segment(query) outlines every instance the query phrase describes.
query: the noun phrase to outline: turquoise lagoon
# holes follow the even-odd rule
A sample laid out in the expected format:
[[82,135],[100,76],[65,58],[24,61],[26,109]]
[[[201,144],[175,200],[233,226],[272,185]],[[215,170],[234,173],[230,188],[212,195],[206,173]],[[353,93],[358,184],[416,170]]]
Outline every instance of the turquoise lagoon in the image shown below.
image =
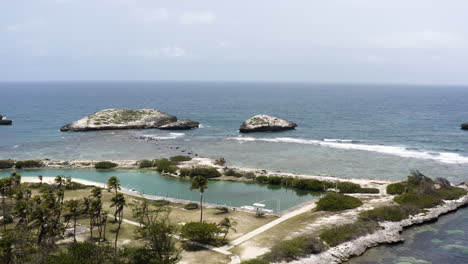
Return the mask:
[[[144,194],[156,195],[164,197],[182,199],[186,200],[199,201],[200,195],[198,191],[189,191],[190,182],[186,180],[181,180],[162,176],[158,173],[154,171],[140,170],[106,170],[102,171],[91,169],[38,169],[36,170],[15,170],[25,177],[34,177],[40,175],[47,177],[54,177],[58,175],[97,182],[106,183],[109,177],[116,176],[120,179],[122,186],[129,189],[133,189]],[[222,181],[210,181],[208,189],[205,192],[205,202],[221,205],[225,205],[238,207],[248,205],[255,203],[261,203],[265,204],[267,209],[270,209],[276,212],[285,210],[315,198],[320,194],[317,193],[300,191],[276,186],[264,185],[253,183]],[[4,170],[0,172],[0,177],[5,177],[10,175],[14,170]]]

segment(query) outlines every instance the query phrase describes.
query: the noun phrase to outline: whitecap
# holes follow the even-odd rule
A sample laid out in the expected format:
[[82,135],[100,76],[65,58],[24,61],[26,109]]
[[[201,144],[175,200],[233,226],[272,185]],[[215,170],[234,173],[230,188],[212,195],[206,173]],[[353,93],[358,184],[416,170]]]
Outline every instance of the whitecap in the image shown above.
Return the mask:
[[468,163],[468,157],[457,154],[458,153],[444,152],[422,151],[410,150],[401,146],[392,146],[376,145],[358,144],[333,142],[326,141],[284,137],[272,138],[259,138],[238,136],[240,137],[231,137],[227,139],[243,142],[261,141],[265,142],[288,143],[314,145],[335,148],[339,149],[358,150],[368,151],[409,158],[413,158],[431,160],[435,160],[444,163],[455,164],[464,163]]

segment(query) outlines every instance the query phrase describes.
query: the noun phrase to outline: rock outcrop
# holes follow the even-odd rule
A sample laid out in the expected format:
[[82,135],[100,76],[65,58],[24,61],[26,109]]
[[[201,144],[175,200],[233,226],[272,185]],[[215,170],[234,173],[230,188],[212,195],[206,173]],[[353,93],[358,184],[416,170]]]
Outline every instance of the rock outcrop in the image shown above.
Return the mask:
[[103,130],[126,129],[141,129],[158,128],[164,125],[178,121],[176,117],[172,115],[152,109],[131,110],[125,109],[107,109],[105,110],[99,111],[65,126],[60,129],[62,131],[80,131]]
[[195,121],[189,120],[180,120],[178,121],[158,127],[158,129],[165,130],[188,130],[199,127],[200,123]]
[[450,200],[441,205],[428,209],[423,213],[411,216],[408,218],[398,222],[381,222],[382,229],[373,233],[339,245],[328,249],[327,251],[294,261],[289,263],[295,264],[318,263],[340,264],[348,260],[353,256],[361,255],[369,248],[382,244],[393,243],[403,241],[401,234],[404,228],[433,220],[444,214],[448,213],[468,204],[468,195],[466,195],[457,200]]
[[460,129],[467,130],[468,130],[468,123],[464,123],[463,124],[462,123],[460,127],[462,128]]
[[4,118],[1,114],[0,116],[0,125],[12,125],[12,120],[8,120],[4,119]]
[[277,131],[290,130],[295,128],[298,125],[293,122],[287,120],[272,116],[266,115],[257,115],[243,122],[239,129],[239,131],[243,133],[250,132],[256,132]]

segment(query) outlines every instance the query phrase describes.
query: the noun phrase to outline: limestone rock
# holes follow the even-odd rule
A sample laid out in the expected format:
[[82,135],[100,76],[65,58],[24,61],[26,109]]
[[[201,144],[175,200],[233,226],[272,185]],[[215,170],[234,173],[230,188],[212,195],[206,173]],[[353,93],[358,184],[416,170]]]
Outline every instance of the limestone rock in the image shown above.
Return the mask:
[[152,109],[131,110],[127,109],[107,109],[105,110],[99,111],[65,126],[60,129],[62,131],[82,131],[103,130],[126,129],[141,129],[158,128],[161,126],[178,121],[176,117],[160,111]]
[[274,131],[278,131],[289,130],[294,129],[297,125],[295,123],[281,118],[268,115],[257,115],[245,121],[240,127],[239,131],[243,133],[248,132],[257,132]]

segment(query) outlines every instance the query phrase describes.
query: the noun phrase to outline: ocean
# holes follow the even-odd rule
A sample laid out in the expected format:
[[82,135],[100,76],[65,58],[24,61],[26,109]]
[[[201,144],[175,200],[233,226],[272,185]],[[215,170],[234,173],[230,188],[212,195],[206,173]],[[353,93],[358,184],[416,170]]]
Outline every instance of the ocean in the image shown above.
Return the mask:
[[[431,177],[445,177],[455,183],[468,181],[468,132],[460,129],[460,124],[468,121],[468,87],[448,86],[325,84],[292,83],[154,82],[21,82],[17,83],[0,83],[0,113],[13,120],[13,126],[0,126],[0,159],[35,159],[39,158],[62,159],[130,159],[156,158],[188,153],[204,157],[224,157],[230,165],[301,173],[331,175],[354,178],[404,179],[410,170],[417,169]],[[60,127],[94,112],[109,108],[153,108],[176,115],[180,119],[191,119],[201,122],[202,128],[188,131],[130,130],[126,131],[60,132]],[[257,114],[270,114],[291,120],[298,124],[298,129],[284,132],[240,134],[237,130],[243,121]],[[464,223],[459,228],[468,233],[468,224]],[[468,246],[466,239],[461,245]]]

